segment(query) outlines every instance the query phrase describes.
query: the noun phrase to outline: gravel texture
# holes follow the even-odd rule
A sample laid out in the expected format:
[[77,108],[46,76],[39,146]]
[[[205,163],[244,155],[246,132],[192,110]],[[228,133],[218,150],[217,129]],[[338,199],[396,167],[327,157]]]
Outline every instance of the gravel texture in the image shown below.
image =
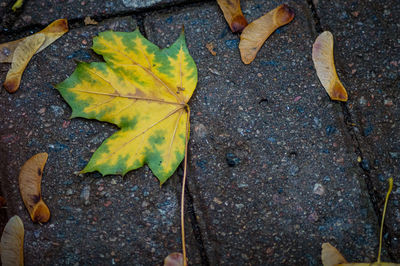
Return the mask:
[[[383,261],[399,262],[399,178],[400,145],[398,136],[399,96],[399,25],[396,19],[400,9],[396,1],[366,2],[345,1],[341,2],[296,0],[287,2],[295,11],[294,20],[271,35],[251,65],[242,64],[238,50],[239,36],[231,33],[216,2],[190,2],[170,0],[142,1],[26,1],[23,8],[14,14],[9,11],[13,1],[0,0],[0,43],[28,35],[55,19],[67,16],[71,21],[72,30],[33,58],[24,73],[20,88],[14,95],[0,89],[0,173],[1,195],[7,199],[7,209],[0,209],[1,230],[7,218],[18,213],[25,225],[25,261],[27,265],[159,265],[168,254],[181,250],[180,223],[180,204],[181,168],[161,187],[147,166],[122,176],[101,177],[98,173],[77,175],[103,140],[118,129],[113,125],[92,120],[68,119],[72,111],[53,86],[72,74],[77,61],[102,61],[90,48],[93,36],[104,30],[133,31],[138,25],[148,39],[161,47],[166,47],[174,42],[184,26],[188,48],[198,67],[199,82],[191,101],[191,132],[186,203],[186,222],[189,263],[193,265],[320,265],[321,244],[326,241],[337,247],[350,262],[375,261],[378,248],[379,217],[389,175],[396,178],[386,220]],[[52,215],[50,222],[42,225],[32,223],[19,195],[17,179],[20,167],[29,157],[40,152],[49,152],[49,158],[44,170],[42,193]],[[331,30],[335,38],[335,58],[339,76],[349,93],[349,103],[343,104],[331,101],[317,78],[311,57],[311,47],[318,33],[323,30]],[[280,1],[242,1],[243,12],[249,23],[278,5]],[[82,19],[87,16],[95,17],[100,24],[85,26]],[[5,78],[9,65],[0,63],[0,81]],[[207,49],[214,46],[215,56]]]
[[343,1],[339,4],[328,1],[320,1],[316,7],[322,30],[330,30],[334,34],[336,63],[340,77],[349,93],[348,112],[354,125],[349,127],[355,141],[355,147],[359,150],[360,166],[363,170],[377,212],[381,213],[383,209],[384,198],[388,185],[386,180],[390,177],[394,178],[395,188],[389,202],[385,223],[388,232],[385,236],[385,241],[394,260],[400,261],[400,210],[399,206],[400,192],[396,187],[400,187],[400,125],[399,121],[400,113],[400,52],[400,25],[398,19],[400,15],[400,1],[380,1],[376,2],[360,1],[359,3],[351,1]]

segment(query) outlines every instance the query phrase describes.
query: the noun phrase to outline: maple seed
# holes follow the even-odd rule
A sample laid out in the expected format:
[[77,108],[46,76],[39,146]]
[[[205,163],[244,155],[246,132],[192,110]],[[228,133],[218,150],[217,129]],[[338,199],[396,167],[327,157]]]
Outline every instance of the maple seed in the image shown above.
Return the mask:
[[340,81],[338,77],[334,63],[333,48],[333,35],[329,31],[325,31],[318,36],[313,45],[312,53],[312,57],[317,74],[320,81],[328,94],[332,100],[344,101],[345,103],[348,99],[348,96],[346,90]]
[[50,217],[50,212],[47,206],[42,199],[41,194],[41,181],[44,167],[48,157],[48,153],[40,153],[31,157],[21,168],[19,176],[19,186],[21,195],[25,205],[29,212],[31,217],[32,221],[42,223],[44,223],[48,221]]
[[[60,19],[55,21],[50,24],[44,29],[30,36],[40,34],[44,34],[46,38],[42,46],[38,49],[36,53],[37,53],[43,50],[52,43],[68,31],[68,23],[66,19]],[[20,43],[28,37],[9,42],[0,44],[0,63],[11,63],[13,60],[13,55],[15,50]]]
[[289,23],[293,20],[294,16],[294,11],[284,3],[256,20],[249,24],[243,31],[240,37],[239,47],[242,61],[246,64],[251,63],[255,58],[258,52],[261,48],[264,43],[275,30],[280,27]]
[[23,223],[19,216],[14,216],[10,218],[5,227],[3,233],[1,237],[0,247],[1,253],[1,261],[3,266],[13,266],[17,265],[22,266],[24,265],[23,249],[24,235],[24,228]]
[[219,6],[223,12],[225,18],[228,23],[231,30],[231,31],[235,33],[238,32],[240,33],[247,25],[248,24],[242,12],[240,5],[240,0],[217,0]]

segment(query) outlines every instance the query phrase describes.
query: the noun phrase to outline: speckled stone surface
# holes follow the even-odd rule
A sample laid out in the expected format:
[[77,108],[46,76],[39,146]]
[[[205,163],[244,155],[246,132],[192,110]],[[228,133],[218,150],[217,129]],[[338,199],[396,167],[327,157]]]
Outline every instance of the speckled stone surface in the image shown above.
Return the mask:
[[[15,14],[7,12],[13,1],[0,0],[1,29],[0,43],[28,35],[40,26],[66,14],[72,21],[72,30],[33,58],[24,73],[20,88],[14,95],[0,89],[0,161],[1,193],[7,200],[7,217],[18,214],[25,224],[25,263],[29,265],[159,265],[168,254],[181,250],[180,223],[181,168],[161,187],[147,166],[121,176],[102,177],[97,172],[78,177],[77,172],[83,168],[101,142],[118,129],[112,125],[92,120],[68,119],[72,111],[53,86],[72,74],[77,61],[98,61],[103,60],[90,50],[93,35],[105,30],[131,31],[139,25],[148,39],[161,47],[166,47],[175,41],[184,26],[188,47],[198,67],[199,82],[191,101],[191,136],[189,150],[188,189],[186,197],[186,238],[190,265],[320,265],[321,243],[329,242],[338,248],[349,261],[374,261],[378,250],[379,214],[386,188],[385,178],[399,173],[398,144],[398,44],[398,7],[391,1],[371,4],[365,1],[360,4],[348,1],[338,4],[322,1],[295,0],[287,3],[294,9],[295,17],[291,23],[279,29],[267,40],[254,61],[249,65],[242,64],[238,50],[239,36],[231,33],[216,2],[194,2],[168,7],[181,1],[46,1],[26,1],[24,8]],[[44,170],[42,194],[52,213],[51,221],[45,225],[32,224],[19,195],[17,180],[20,167],[32,155],[45,151],[49,153],[49,159]],[[347,105],[331,101],[317,78],[311,58],[311,47],[320,29],[332,31],[335,37],[335,57],[339,76],[350,93]],[[383,260],[400,262],[397,252],[399,182],[396,178],[387,219]],[[250,1],[242,1],[243,13],[250,22],[279,5],[279,1]],[[111,17],[97,25],[85,26],[82,20],[86,15],[101,19]],[[4,81],[9,65],[0,63],[0,80]],[[206,47],[207,43],[214,45],[215,57]],[[0,224],[4,226],[4,209],[0,209]],[[309,2],[315,3],[314,14]]]
[[182,3],[188,0],[113,0],[109,1],[87,0],[35,0],[25,1],[22,7],[15,12],[11,10],[14,0],[0,0],[0,14],[2,18],[0,21],[0,30],[13,31],[33,25],[46,25],[57,19],[64,18],[71,20],[82,20],[88,16],[94,18],[108,18],[114,16],[120,16],[129,13],[134,13],[138,14],[141,11],[151,9],[157,9]]
[[[237,265],[315,265],[320,263],[321,243],[328,241],[339,248],[350,259],[365,261],[374,259],[377,248],[377,222],[364,188],[363,173],[358,166],[357,158],[344,122],[340,103],[331,102],[317,79],[311,58],[312,34],[313,29],[309,19],[311,15],[304,1],[289,2],[296,15],[291,24],[281,28],[268,39],[252,64],[246,66],[241,62],[238,47],[239,37],[231,33],[216,4],[210,4],[184,9],[174,13],[158,12],[146,17],[144,25],[149,39],[164,47],[177,37],[183,24],[190,51],[199,68],[199,85],[190,103],[192,107],[192,135],[190,143],[189,186],[201,227],[210,264]],[[247,1],[242,4],[244,13],[250,22],[278,5],[278,0],[265,3]],[[217,55],[213,57],[205,46],[211,42]]]
[[336,63],[340,77],[349,93],[348,109],[354,123],[353,131],[360,150],[361,166],[369,183],[371,193],[376,199],[377,208],[380,213],[383,209],[384,196],[387,189],[387,178],[394,177],[395,189],[390,199],[386,221],[387,234],[385,234],[385,241],[393,257],[398,261],[400,260],[400,210],[399,206],[400,190],[395,188],[400,186],[400,120],[400,26],[398,18],[400,17],[400,1],[343,1],[339,3],[334,3],[330,1],[320,1],[316,6],[317,13],[320,19],[322,30],[329,30],[335,35],[335,47]]
[[[87,61],[102,60],[91,51],[92,38],[99,32],[106,30],[131,31],[136,28],[136,22],[130,18],[120,18],[103,22],[98,26],[89,26],[72,30],[42,52],[34,56],[24,74],[20,89],[12,96],[2,89],[0,99],[1,112],[0,145],[6,149],[1,155],[1,161],[6,169],[1,173],[6,197],[9,203],[8,210],[9,215],[18,214],[25,224],[25,260],[28,265],[107,265],[158,264],[170,253],[180,250],[180,185],[177,176],[160,189],[159,183],[147,167],[123,176],[102,177],[97,173],[77,176],[76,172],[84,167],[97,147],[117,129],[110,124],[82,119],[68,119],[72,111],[52,84],[58,84],[72,73],[76,65],[75,60]],[[51,212],[51,221],[42,226],[32,223],[20,197],[18,187],[18,172],[23,163],[33,155],[40,152],[49,152],[49,158],[45,168],[42,184],[43,197]],[[1,65],[1,80],[5,79],[6,65]],[[189,253],[193,259],[199,257],[196,249],[192,249]],[[189,230],[187,242],[191,243],[191,234]]]

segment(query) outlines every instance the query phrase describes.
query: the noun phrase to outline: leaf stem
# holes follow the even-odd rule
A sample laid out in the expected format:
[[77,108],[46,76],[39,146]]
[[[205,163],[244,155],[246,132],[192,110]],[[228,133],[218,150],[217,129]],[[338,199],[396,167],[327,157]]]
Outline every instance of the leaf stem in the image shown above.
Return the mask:
[[377,262],[380,263],[381,261],[381,254],[382,242],[383,232],[384,220],[386,212],[387,207],[388,199],[393,187],[393,178],[389,178],[388,180],[389,184],[389,188],[387,193],[386,195],[384,208],[382,216],[381,226],[380,231],[379,248]]
[[184,167],[184,171],[182,183],[181,204],[181,230],[182,246],[183,260],[184,266],[187,266],[187,259],[186,250],[185,239],[184,218],[184,207],[185,189],[187,173],[187,160],[188,148],[189,130],[190,123],[189,125],[190,113],[190,109],[188,105],[186,105],[187,115],[186,129],[185,140],[185,146]]

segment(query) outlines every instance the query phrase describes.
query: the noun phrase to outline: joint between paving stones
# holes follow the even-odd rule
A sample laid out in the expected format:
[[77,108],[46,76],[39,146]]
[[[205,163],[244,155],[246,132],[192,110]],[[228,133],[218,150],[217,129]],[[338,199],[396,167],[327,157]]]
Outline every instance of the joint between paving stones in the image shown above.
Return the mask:
[[[98,22],[102,22],[103,20],[120,18],[124,17],[131,16],[138,21],[138,27],[144,35],[144,26],[142,22],[142,29],[141,26],[140,21],[144,21],[144,18],[150,13],[160,11],[166,12],[170,12],[179,9],[209,2],[213,2],[213,0],[207,0],[203,1],[199,0],[188,1],[184,1],[180,3],[161,4],[137,9],[129,11],[119,12],[110,15],[90,16],[90,17]],[[4,21],[0,22],[0,34],[8,35],[12,35],[19,34],[26,32],[38,31],[49,25],[47,24],[33,24],[10,30],[6,29],[12,27],[15,22],[18,18],[20,14],[23,14],[22,9],[21,9],[18,16],[14,16],[8,21]],[[83,17],[81,18],[76,18],[68,19],[69,29],[70,30],[83,27],[85,24],[84,22],[85,18]]]
[[[341,103],[342,111],[344,119],[345,126],[349,135],[350,135],[357,155],[361,158],[361,160],[358,165],[361,169],[363,173],[367,178],[363,179],[366,185],[368,194],[374,210],[375,214],[378,219],[378,228],[382,219],[382,214],[380,210],[379,203],[382,199],[379,194],[374,188],[371,175],[369,170],[364,169],[362,166],[362,161],[364,157],[361,148],[360,142],[355,131],[353,127],[354,123],[350,112],[346,103]],[[389,256],[391,261],[395,261],[395,256],[388,247],[387,243],[383,240],[383,244]],[[390,232],[384,224],[383,226],[386,232],[390,234]]]
[[323,31],[320,21],[320,19],[315,6],[313,0],[306,0],[309,7],[311,11],[315,29],[318,34],[322,33]]
[[200,254],[202,265],[206,266],[210,265],[206,250],[205,248],[201,231],[197,218],[193,203],[193,198],[192,194],[191,194],[187,183],[186,182],[185,189],[185,196],[187,208],[187,212],[189,215],[192,230],[197,243],[198,249]]

